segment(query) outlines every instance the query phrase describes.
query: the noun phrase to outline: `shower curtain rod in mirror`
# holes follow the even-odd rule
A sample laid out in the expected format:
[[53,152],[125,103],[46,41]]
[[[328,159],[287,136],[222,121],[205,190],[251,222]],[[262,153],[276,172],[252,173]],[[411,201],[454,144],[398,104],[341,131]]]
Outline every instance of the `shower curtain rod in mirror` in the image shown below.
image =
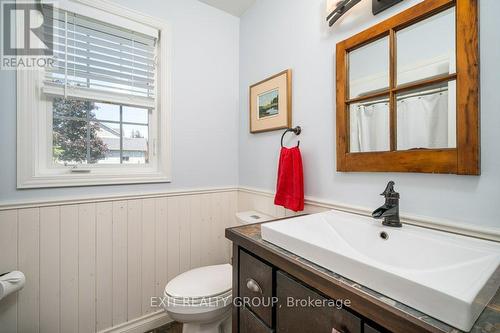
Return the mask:
[[[401,100],[407,98],[417,97],[421,97],[434,94],[443,92],[448,91],[448,87],[442,87],[436,89],[419,92],[403,95],[397,98],[397,100]],[[382,99],[356,104],[359,106],[368,106],[385,102],[388,102],[389,100],[388,98],[384,98]]]

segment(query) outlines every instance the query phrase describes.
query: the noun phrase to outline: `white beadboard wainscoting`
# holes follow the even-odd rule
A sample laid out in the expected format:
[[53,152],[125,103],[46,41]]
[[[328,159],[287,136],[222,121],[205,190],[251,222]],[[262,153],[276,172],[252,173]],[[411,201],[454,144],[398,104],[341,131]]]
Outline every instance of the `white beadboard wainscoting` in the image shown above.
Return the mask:
[[[90,198],[70,198],[45,202],[19,202],[0,205],[0,273],[13,270],[21,270],[27,275],[26,287],[18,293],[10,296],[0,302],[0,333],[29,333],[33,332],[66,333],[70,332],[141,333],[170,321],[167,315],[159,309],[150,307],[150,297],[162,295],[166,283],[176,275],[194,267],[228,262],[230,258],[230,243],[224,238],[224,229],[236,224],[234,216],[237,211],[254,210],[276,217],[294,216],[296,213],[274,205],[273,192],[243,187],[239,188],[225,188],[128,196]],[[493,240],[500,241],[500,232],[496,229],[482,229],[426,218],[402,216],[404,222],[436,229]],[[335,209],[363,215],[371,213],[368,209],[306,198],[304,213],[315,213]]]
[[235,224],[238,194],[235,188],[218,190],[160,194],[143,196],[73,201],[67,200],[62,203],[52,202],[40,204],[33,203],[17,206],[0,206],[0,273],[13,270],[20,270],[26,274],[26,285],[19,293],[11,295],[0,302],[0,333],[18,333],[45,332],[49,333],[90,332],[142,332],[167,322],[168,317],[150,304],[151,296],[161,296],[167,282],[180,273],[199,266],[230,262],[230,243],[224,238],[224,229]]

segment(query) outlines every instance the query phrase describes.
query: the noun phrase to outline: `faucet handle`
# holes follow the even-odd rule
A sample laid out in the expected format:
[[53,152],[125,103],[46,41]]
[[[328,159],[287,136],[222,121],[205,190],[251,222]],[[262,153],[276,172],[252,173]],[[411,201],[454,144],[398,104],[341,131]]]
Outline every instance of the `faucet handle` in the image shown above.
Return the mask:
[[389,181],[383,193],[379,194],[387,198],[388,197],[399,197],[399,193],[394,190],[395,181]]

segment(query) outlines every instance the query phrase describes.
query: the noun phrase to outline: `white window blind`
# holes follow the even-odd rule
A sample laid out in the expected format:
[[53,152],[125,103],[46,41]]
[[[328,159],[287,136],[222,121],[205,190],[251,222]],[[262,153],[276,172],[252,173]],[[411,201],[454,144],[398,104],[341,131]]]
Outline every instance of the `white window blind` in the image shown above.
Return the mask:
[[[98,100],[108,102],[154,108],[155,104],[157,38],[143,34],[121,27],[66,11],[55,9],[53,15],[45,16],[45,24],[49,24],[53,27],[52,31],[55,61],[54,67],[46,69],[43,87],[43,92],[47,94],[69,97]],[[45,25],[44,30],[45,34],[50,34],[49,25]]]

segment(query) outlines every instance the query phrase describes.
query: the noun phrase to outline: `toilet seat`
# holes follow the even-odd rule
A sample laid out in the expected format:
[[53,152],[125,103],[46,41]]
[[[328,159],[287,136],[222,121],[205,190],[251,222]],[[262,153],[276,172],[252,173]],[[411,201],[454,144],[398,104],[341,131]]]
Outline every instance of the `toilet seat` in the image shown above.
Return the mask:
[[208,297],[200,297],[196,298],[186,297],[175,297],[165,293],[166,300],[172,304],[179,305],[201,306],[205,305],[206,306],[215,306],[222,301],[229,300],[229,303],[232,296],[232,289],[217,295],[213,295]]

